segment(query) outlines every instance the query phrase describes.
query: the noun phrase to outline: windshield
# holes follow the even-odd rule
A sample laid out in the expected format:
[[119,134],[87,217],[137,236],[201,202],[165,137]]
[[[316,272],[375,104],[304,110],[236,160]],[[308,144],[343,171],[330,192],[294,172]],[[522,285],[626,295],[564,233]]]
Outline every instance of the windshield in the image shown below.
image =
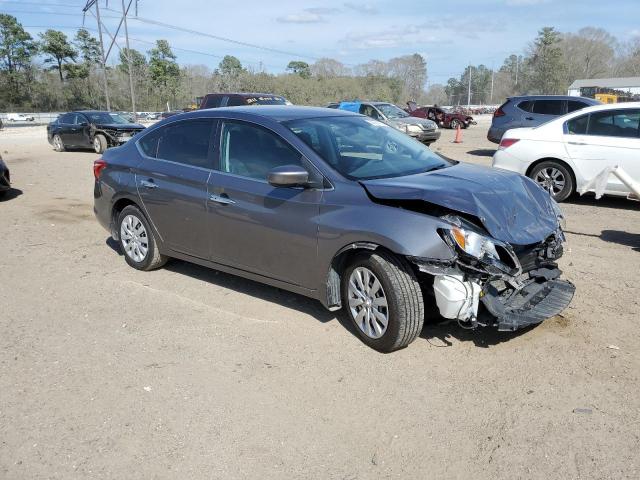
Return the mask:
[[398,107],[392,104],[376,104],[375,106],[388,118],[403,118],[411,116],[406,112]]
[[451,166],[451,163],[443,159],[421,143],[383,123],[372,119],[358,116],[339,116],[292,120],[283,123],[328,163],[345,177],[355,180],[396,177],[421,173]]
[[113,113],[99,112],[95,112],[91,113],[84,113],[89,119],[91,123],[102,124],[126,124],[131,123],[125,119],[121,116],[117,114]]

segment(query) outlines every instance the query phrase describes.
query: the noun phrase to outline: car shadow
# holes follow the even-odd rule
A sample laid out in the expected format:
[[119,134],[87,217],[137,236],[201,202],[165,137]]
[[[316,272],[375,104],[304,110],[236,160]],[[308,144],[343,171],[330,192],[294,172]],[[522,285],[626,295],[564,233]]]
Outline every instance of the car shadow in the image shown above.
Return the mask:
[[611,196],[604,196],[597,200],[594,193],[587,193],[581,196],[577,195],[573,195],[568,199],[564,201],[564,203],[576,205],[593,206],[629,210],[638,210],[639,202],[627,199],[623,197]]
[[635,234],[617,230],[603,230],[600,235],[578,232],[567,230],[566,233],[579,236],[598,238],[606,242],[619,244],[619,245],[631,247],[632,250],[640,252],[640,234]]
[[3,202],[12,200],[23,194],[23,191],[19,189],[13,188],[11,188],[4,193],[4,195],[0,195],[0,202]]
[[477,150],[473,150],[467,151],[467,155],[468,154],[476,156],[491,157],[495,154],[496,150],[497,149],[475,149]]
[[[336,319],[346,331],[357,337],[356,328],[350,320],[344,310],[331,312],[324,308],[319,301],[285,290],[231,274],[177,259],[171,259],[164,268],[172,272],[186,275],[192,278],[286,307],[308,315],[323,323],[327,323]],[[535,326],[522,329],[515,332],[498,332],[496,328],[483,327],[473,330],[463,328],[454,321],[445,320],[438,314],[434,305],[427,313],[424,326],[419,336],[435,347],[448,347],[453,345],[451,339],[455,339],[461,342],[473,342],[476,347],[487,348],[508,341],[533,329]],[[109,236],[105,243],[122,257],[123,254],[117,242]]]

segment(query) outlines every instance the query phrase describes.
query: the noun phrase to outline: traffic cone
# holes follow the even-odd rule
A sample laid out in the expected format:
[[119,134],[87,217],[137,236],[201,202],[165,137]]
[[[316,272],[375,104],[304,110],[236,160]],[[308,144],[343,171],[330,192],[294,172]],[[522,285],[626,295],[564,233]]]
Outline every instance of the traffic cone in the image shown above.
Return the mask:
[[454,143],[458,144],[463,143],[462,140],[462,130],[459,124],[456,129],[456,133],[455,138],[453,142]]

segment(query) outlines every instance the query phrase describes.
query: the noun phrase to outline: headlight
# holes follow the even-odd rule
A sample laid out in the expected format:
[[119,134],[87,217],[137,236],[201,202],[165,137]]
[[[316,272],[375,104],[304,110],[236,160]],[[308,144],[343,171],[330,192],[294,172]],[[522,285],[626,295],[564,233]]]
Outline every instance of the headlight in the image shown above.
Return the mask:
[[461,227],[454,226],[448,231],[450,237],[453,241],[462,251],[475,258],[482,259],[487,256],[499,261],[499,256],[494,243],[491,239],[487,237]]
[[418,134],[422,132],[422,130],[421,126],[417,125],[406,125],[405,130],[406,128],[406,133],[412,134],[410,133]]

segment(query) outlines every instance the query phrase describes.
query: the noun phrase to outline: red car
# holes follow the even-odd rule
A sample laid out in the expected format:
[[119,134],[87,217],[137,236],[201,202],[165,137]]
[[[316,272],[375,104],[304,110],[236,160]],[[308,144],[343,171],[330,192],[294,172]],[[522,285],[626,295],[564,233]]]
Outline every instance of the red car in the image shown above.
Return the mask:
[[415,102],[407,102],[408,108],[404,109],[412,116],[422,118],[426,118],[434,121],[441,127],[455,129],[459,126],[462,128],[467,128],[471,125],[476,123],[471,116],[460,113],[446,111],[442,108],[436,105],[432,106],[426,106],[418,107]]

